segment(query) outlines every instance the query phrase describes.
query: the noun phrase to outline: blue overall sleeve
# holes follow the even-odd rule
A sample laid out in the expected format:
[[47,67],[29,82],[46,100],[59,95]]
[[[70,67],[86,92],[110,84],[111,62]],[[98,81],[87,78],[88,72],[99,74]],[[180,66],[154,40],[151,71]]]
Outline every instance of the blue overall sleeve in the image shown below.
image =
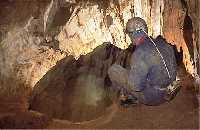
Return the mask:
[[149,68],[148,64],[146,63],[144,57],[145,59],[145,52],[141,52],[141,50],[137,50],[132,54],[131,65],[131,69],[129,73],[128,80],[128,85],[135,91],[141,91],[145,88],[146,84],[147,76]]

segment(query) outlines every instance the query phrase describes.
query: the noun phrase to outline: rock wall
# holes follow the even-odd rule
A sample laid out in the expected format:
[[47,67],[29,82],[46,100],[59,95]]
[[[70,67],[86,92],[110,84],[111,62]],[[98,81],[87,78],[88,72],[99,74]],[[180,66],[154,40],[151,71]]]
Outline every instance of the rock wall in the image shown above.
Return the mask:
[[[16,91],[20,90],[18,94],[22,94],[21,87],[30,88],[34,88],[32,96],[31,108],[51,115],[58,118],[74,120],[78,118],[78,113],[82,110],[76,109],[73,116],[68,114],[76,107],[84,106],[83,113],[87,111],[88,103],[94,105],[89,110],[92,111],[99,107],[99,104],[103,103],[105,108],[110,105],[105,102],[101,102],[105,97],[105,86],[104,82],[109,82],[106,76],[108,67],[116,61],[118,63],[128,68],[130,55],[134,50],[129,48],[130,40],[124,32],[125,25],[129,18],[136,16],[144,18],[147,22],[149,29],[149,35],[155,37],[161,34],[172,44],[176,45],[178,50],[183,52],[183,62],[188,72],[194,76],[198,77],[199,69],[199,15],[199,0],[134,0],[80,0],[48,0],[41,2],[36,0],[23,2],[19,0],[14,1],[8,0],[0,3],[1,8],[0,35],[0,83],[1,94],[12,96]],[[76,95],[79,94],[79,89],[85,97],[84,101],[88,99],[95,99],[90,102],[80,102],[76,104],[70,104],[70,92]],[[92,116],[83,115],[79,120],[90,119],[96,116]],[[93,87],[89,89],[94,90],[94,96],[89,93],[89,97],[86,96],[89,90],[87,86]],[[45,106],[52,106],[50,109]],[[81,90],[79,87],[83,84]],[[100,95],[96,93],[101,91]],[[93,85],[98,83],[98,86]],[[77,100],[83,98],[79,97]],[[123,51],[122,49],[128,49]],[[67,107],[69,104],[70,108]],[[110,99],[110,97],[105,98]]]
[[[108,3],[107,8],[102,9],[99,4],[89,3],[79,3],[75,8],[69,20],[58,35],[59,47],[61,50],[71,55],[77,59],[77,61],[66,58],[50,70],[37,84],[33,92],[33,97],[31,101],[31,109],[39,111],[60,119],[65,119],[73,121],[81,121],[93,119],[101,115],[101,110],[106,110],[106,108],[112,104],[112,97],[106,93],[112,94],[112,92],[108,90],[109,82],[106,76],[108,68],[115,62],[117,62],[128,69],[130,56],[133,50],[127,52],[122,50],[128,47],[130,43],[123,31],[126,21],[132,16],[138,16],[142,17],[148,21],[148,25],[150,29],[149,33],[155,37],[164,31],[164,34],[172,44],[176,45],[178,49],[182,48],[184,56],[184,62],[189,72],[193,73],[194,67],[191,62],[193,49],[189,47],[184,38],[189,36],[187,32],[185,36],[183,31],[193,31],[185,25],[189,21],[185,21],[186,11],[184,7],[180,1],[165,1],[168,6],[164,8],[162,1],[152,1],[152,3],[137,0],[135,1],[120,1],[117,3],[112,2]],[[177,32],[173,35],[173,28]],[[151,5],[149,9],[145,8]],[[175,19],[172,23],[171,19]],[[117,48],[112,45],[114,45],[120,48]],[[56,106],[57,107],[51,107],[49,106]],[[168,15],[172,13],[174,15]],[[186,27],[183,29],[180,27]],[[90,111],[94,111],[91,114]],[[83,113],[88,113],[87,115]]]
[[123,30],[128,19],[134,16],[138,16],[144,18],[147,22],[149,29],[149,35],[155,37],[159,35],[164,35],[168,42],[176,46],[179,51],[183,51],[183,62],[188,72],[193,75],[193,76],[197,74],[197,69],[199,65],[198,61],[198,48],[197,44],[198,38],[198,0],[194,1],[174,0],[176,1],[164,0],[142,0],[144,1],[138,0],[129,1],[122,0],[107,2],[106,8],[101,9],[102,3],[97,4],[85,3],[81,5],[75,7],[72,16],[58,36],[59,44],[60,49],[78,58],[80,55],[84,55],[93,50],[96,46],[100,45],[104,42],[109,42],[118,47],[123,49],[128,47],[130,41],[127,36],[123,31]]
[[1,94],[12,95],[16,92],[16,89],[19,90],[19,87],[25,86],[27,88],[33,88],[38,81],[43,77],[45,73],[61,59],[66,56],[62,52],[54,48],[54,44],[56,44],[56,41],[52,39],[51,40],[47,40],[43,33],[43,28],[42,19],[44,16],[45,8],[48,4],[48,2],[41,3],[36,1],[29,2],[31,1],[24,2],[16,1],[6,1],[4,2],[0,2],[3,8],[1,8],[1,16],[2,18],[0,26],[3,37],[1,38],[0,49],[0,82]]
[[[105,5],[101,5],[102,3],[97,4],[93,3],[81,3],[77,6],[75,8],[69,20],[58,35],[58,40],[60,43],[59,45],[60,49],[78,58],[80,55],[84,55],[90,52],[95,48],[105,42],[109,42],[118,47],[123,49],[127,48],[130,43],[130,41],[124,32],[125,27],[126,23],[131,17],[136,16],[144,18],[147,22],[149,27],[149,33],[155,37],[162,34],[162,29],[163,23],[162,19],[162,14],[164,7],[163,0],[159,1],[139,0],[129,0],[131,1],[123,0],[116,1],[112,1],[108,2],[105,9]],[[104,8],[100,7],[104,6]]]
[[198,0],[191,1],[179,0],[169,1],[171,0],[166,0],[165,3],[165,7],[163,16],[164,20],[163,32],[165,37],[167,40],[169,42],[176,45],[178,50],[181,51],[182,49],[183,53],[183,62],[188,72],[194,76],[197,74],[197,69],[199,65],[199,58],[198,41],[199,33],[198,29],[199,25],[198,20],[199,15],[198,11],[199,5]]
[[200,49],[199,51],[200,45],[200,35],[199,31],[200,31],[199,25],[200,15],[200,8],[199,10],[200,5],[200,1],[198,0],[193,0],[195,1],[190,0],[186,0],[186,2],[187,6],[186,6],[188,9],[188,14],[191,18],[193,27],[192,37],[193,39],[194,55],[195,69],[195,73],[196,73],[200,74],[200,59],[199,61],[200,53]]
[[[163,1],[133,0],[131,1],[122,0],[116,1],[70,1],[48,0],[43,2],[35,1],[37,0],[24,2],[20,1],[9,1],[0,2],[3,8],[1,8],[1,16],[2,18],[0,27],[1,29],[1,53],[0,58],[1,62],[0,67],[1,77],[5,77],[8,79],[14,79],[18,82],[23,84],[28,87],[32,88],[46,73],[49,69],[55,65],[57,61],[63,58],[67,55],[71,55],[77,58],[90,52],[96,47],[105,43],[110,43],[118,47],[123,49],[127,48],[130,43],[130,41],[123,31],[127,20],[133,16],[140,16],[147,20],[150,32],[155,38],[158,34],[162,34],[162,20]],[[7,81],[3,80],[1,83],[6,85]],[[11,14],[7,14],[11,9]],[[6,86],[2,85],[0,86],[4,88]]]

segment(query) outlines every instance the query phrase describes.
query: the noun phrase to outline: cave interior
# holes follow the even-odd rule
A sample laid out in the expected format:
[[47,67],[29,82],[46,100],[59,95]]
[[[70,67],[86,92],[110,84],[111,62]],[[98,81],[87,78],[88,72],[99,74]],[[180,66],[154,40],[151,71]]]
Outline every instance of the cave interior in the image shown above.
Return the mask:
[[[126,128],[137,129],[199,129],[199,110],[200,96],[199,92],[200,80],[200,66],[199,53],[200,55],[199,25],[200,15],[199,0],[94,0],[45,0],[41,1],[33,0],[4,0],[0,2],[0,112],[0,128],[86,128],[90,129],[95,128],[118,128],[122,129]],[[146,20],[149,30],[149,35],[155,38],[159,36],[164,37],[166,41],[174,47],[176,57],[178,66],[177,71],[177,77],[181,82],[181,90],[173,100],[158,106],[147,106],[143,104],[126,108],[121,107],[118,102],[118,97],[119,93],[113,88],[107,72],[110,66],[115,63],[119,64],[125,68],[130,70],[130,59],[135,47],[130,44],[130,40],[124,31],[127,20],[135,16],[141,17]]]

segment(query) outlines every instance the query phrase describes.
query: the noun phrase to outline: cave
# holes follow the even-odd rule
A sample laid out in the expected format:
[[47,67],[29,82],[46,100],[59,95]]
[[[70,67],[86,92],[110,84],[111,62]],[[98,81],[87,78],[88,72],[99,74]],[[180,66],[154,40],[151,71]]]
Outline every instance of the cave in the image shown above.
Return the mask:
[[[0,128],[72,128],[83,128],[92,129],[96,128],[145,129],[199,129],[199,109],[200,97],[199,93],[200,79],[200,63],[199,56],[200,52],[199,27],[200,12],[199,7],[200,4],[198,0],[104,0],[48,0],[39,1],[35,0],[30,1],[11,0],[0,1],[0,100]],[[181,90],[173,100],[158,106],[146,106],[143,104],[128,108],[123,108],[118,104],[119,91],[113,88],[113,85],[108,75],[108,70],[114,63],[118,64],[127,69],[130,69],[130,62],[131,56],[135,49],[130,40],[124,31],[127,21],[134,16],[143,18],[147,23],[149,30],[148,34],[153,38],[158,38],[163,37],[169,44],[173,46],[178,65],[177,71],[177,77],[181,82]]]

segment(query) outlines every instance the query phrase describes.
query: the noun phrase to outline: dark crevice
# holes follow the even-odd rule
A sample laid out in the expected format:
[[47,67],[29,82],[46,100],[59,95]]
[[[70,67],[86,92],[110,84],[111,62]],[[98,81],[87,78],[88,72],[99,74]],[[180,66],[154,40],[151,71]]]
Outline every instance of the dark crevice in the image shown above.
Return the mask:
[[188,14],[187,12],[184,20],[183,31],[183,37],[188,48],[190,56],[191,56],[191,60],[194,60],[194,53],[193,38],[192,36],[193,32],[193,25],[192,20]]
[[61,8],[57,11],[52,24],[52,27],[56,27],[65,25],[69,19],[71,15],[72,12],[70,12],[70,8],[71,6],[67,7],[59,7]]
[[183,50],[181,46],[180,51],[178,51],[176,45],[173,45],[174,53],[175,53],[176,61],[178,66],[182,64],[183,64]]
[[150,6],[151,7],[152,7],[153,1],[154,0],[149,0]]
[[153,5],[152,0],[148,1],[150,2],[150,18],[152,15],[152,3]]
[[197,72],[200,76],[200,60],[198,56],[197,61]]
[[108,28],[112,25],[113,25],[113,20],[112,16],[108,15],[104,18],[105,20],[105,22]]
[[182,3],[183,8],[188,9],[188,6],[186,1],[185,0],[181,0],[181,5]]

